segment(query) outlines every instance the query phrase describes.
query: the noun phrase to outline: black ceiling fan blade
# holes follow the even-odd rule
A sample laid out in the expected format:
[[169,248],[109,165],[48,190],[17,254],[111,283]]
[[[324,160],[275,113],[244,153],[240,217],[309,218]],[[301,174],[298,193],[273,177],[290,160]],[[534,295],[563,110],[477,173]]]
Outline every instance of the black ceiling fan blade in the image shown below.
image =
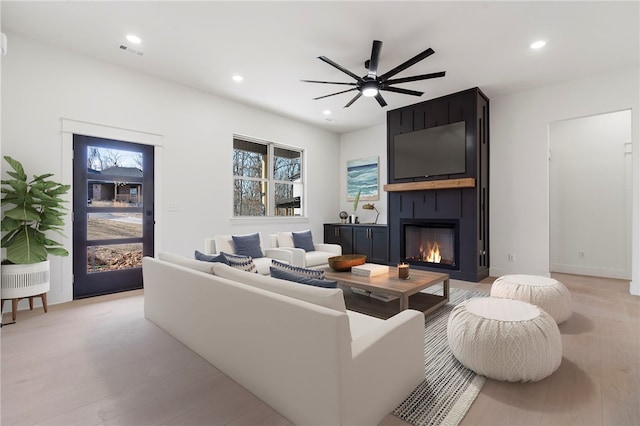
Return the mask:
[[323,56],[320,56],[319,59],[328,64],[345,73],[353,78],[357,81],[361,81],[361,77],[357,75],[338,64],[327,58]]
[[354,86],[358,83],[352,82],[348,82],[350,83],[344,82],[334,82],[326,81],[306,80],[300,80],[303,82],[314,83],[329,84],[348,85]]
[[442,70],[442,72],[431,73],[396,79],[386,80],[385,83],[388,84],[395,84],[415,81],[428,79],[435,78],[444,77],[446,72]]
[[420,96],[424,94],[424,92],[417,91],[400,88],[390,87],[381,87],[380,90],[388,91],[398,93],[409,95],[418,96]]
[[355,101],[361,97],[361,92],[357,92],[359,93],[345,105],[344,108],[346,108],[353,104]]
[[379,79],[384,81],[388,78],[393,76],[415,64],[420,61],[435,53],[432,48],[429,48],[415,56],[396,67],[379,77]]
[[348,92],[355,90],[357,89],[355,88],[351,88],[353,89],[350,89],[343,91],[331,94],[318,97],[314,98],[313,99],[313,100],[317,100],[332,96]]
[[381,107],[385,107],[387,104],[383,97],[382,97],[380,93],[378,93],[375,97],[376,101],[377,100]]
[[382,42],[377,40],[373,41],[371,56],[369,62],[368,68],[369,72],[369,76],[377,76],[377,71],[382,44]]

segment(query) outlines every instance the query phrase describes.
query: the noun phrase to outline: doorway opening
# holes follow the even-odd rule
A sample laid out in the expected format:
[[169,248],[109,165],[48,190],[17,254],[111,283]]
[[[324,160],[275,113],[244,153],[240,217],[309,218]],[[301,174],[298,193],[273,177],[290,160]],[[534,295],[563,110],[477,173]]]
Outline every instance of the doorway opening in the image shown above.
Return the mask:
[[550,158],[549,162],[550,262],[550,271],[564,273],[620,279],[631,279],[632,167],[631,136],[631,110],[625,110],[554,122],[549,124],[549,138]]

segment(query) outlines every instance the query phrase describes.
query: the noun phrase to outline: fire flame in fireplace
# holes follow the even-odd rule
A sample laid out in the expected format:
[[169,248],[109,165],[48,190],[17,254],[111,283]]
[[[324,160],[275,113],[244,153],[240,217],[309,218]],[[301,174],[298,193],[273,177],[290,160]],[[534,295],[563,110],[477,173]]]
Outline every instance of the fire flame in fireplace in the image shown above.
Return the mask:
[[436,242],[427,242],[428,249],[425,253],[423,246],[421,244],[420,249],[420,256],[423,261],[434,263],[440,263],[442,258],[440,252],[440,245]]

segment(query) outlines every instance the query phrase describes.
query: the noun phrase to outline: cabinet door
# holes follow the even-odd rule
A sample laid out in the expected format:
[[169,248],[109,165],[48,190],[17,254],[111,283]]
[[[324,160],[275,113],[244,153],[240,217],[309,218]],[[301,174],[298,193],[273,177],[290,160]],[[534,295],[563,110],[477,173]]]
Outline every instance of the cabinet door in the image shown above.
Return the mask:
[[388,264],[388,243],[387,228],[386,227],[382,228],[370,228],[369,234],[370,238],[371,247],[370,252],[371,250],[370,256],[368,256],[368,259],[371,263]]
[[330,244],[340,244],[340,225],[326,224],[324,226],[324,242]]
[[353,254],[357,252],[354,249],[354,239],[352,231],[353,227],[349,226],[339,226],[339,235],[340,243],[339,243],[342,247],[342,254]]
[[369,228],[365,227],[353,227],[353,254],[363,254],[367,256],[366,262],[372,262],[371,257],[371,242],[369,238]]

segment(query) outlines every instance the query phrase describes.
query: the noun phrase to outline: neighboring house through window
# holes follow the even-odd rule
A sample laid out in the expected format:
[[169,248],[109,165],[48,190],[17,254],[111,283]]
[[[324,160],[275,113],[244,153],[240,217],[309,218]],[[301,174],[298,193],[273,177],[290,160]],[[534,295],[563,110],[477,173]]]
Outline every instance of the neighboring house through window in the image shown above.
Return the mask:
[[233,159],[234,193],[233,215],[237,217],[246,216],[252,217],[269,216],[302,216],[304,187],[302,166],[303,153],[301,149],[281,145],[242,136],[234,135],[233,144]]

